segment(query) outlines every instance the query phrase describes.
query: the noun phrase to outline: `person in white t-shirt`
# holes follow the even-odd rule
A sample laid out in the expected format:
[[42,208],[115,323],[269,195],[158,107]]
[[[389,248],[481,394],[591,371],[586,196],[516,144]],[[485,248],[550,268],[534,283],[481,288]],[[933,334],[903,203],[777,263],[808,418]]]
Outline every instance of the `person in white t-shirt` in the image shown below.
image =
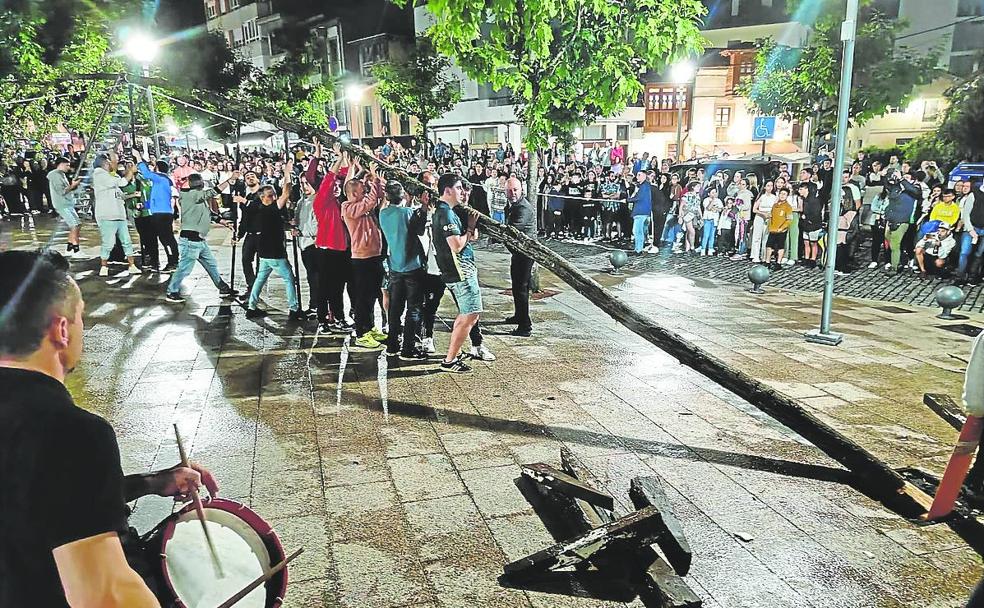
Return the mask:
[[754,218],[750,251],[751,261],[757,263],[761,263],[767,245],[768,223],[772,209],[778,199],[775,193],[775,183],[770,180],[764,184],[762,193],[753,205],[752,211]]

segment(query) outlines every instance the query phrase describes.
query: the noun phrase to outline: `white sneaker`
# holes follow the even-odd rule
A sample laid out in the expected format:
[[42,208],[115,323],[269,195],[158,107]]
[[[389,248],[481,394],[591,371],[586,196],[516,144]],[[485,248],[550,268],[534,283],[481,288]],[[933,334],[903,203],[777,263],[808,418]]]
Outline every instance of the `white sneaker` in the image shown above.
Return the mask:
[[699,254],[702,258],[703,257],[708,254],[703,250],[701,250]]
[[752,258],[751,261],[752,263],[756,263],[757,264],[761,263],[761,261],[760,259]]
[[141,274],[141,270],[137,267],[134,265],[130,265],[128,269],[128,273],[131,275],[137,275]]
[[424,352],[430,355],[436,354],[436,350],[433,337],[423,338],[421,347]]
[[470,351],[471,358],[483,361],[491,362],[496,360],[495,355],[488,350],[483,343],[483,345],[476,347],[473,346]]
[[869,269],[874,269],[878,267],[878,262],[872,262],[866,267]]
[[659,252],[659,248],[656,246],[654,245],[649,247],[649,253],[656,254],[660,253]]
[[89,259],[87,258],[91,257],[84,253],[79,250],[72,253],[70,257],[73,259]]
[[884,269],[887,270],[891,270],[892,268],[892,267],[891,263],[887,263],[884,265]]
[[709,250],[707,255],[708,255],[712,256],[716,254],[716,250],[712,248],[712,249]]
[[99,271],[98,276],[103,277],[109,277],[108,266],[101,266]]
[[788,259],[783,261],[783,265],[788,266],[794,266],[796,263],[796,261]]

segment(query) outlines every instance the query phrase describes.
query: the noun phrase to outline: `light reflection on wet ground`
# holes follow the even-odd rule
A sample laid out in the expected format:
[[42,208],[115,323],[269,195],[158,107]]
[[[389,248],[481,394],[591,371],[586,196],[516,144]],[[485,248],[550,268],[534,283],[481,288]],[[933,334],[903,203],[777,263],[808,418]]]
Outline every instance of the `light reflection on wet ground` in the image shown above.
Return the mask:
[[[502,563],[551,544],[546,530],[513,484],[520,462],[558,462],[560,446],[568,446],[627,509],[629,479],[659,473],[696,552],[689,582],[710,607],[833,606],[960,606],[981,573],[980,559],[946,526],[915,527],[844,484],[844,471],[803,441],[753,408],[622,329],[570,291],[535,305],[536,339],[510,338],[495,320],[510,313],[505,274],[487,267],[507,268],[503,254],[480,251],[487,308],[486,342],[499,358],[493,364],[477,363],[473,374],[458,376],[436,373],[436,363],[408,363],[356,348],[340,338],[286,325],[281,314],[254,324],[235,306],[224,316],[211,283],[198,269],[186,284],[192,298],[179,308],[162,303],[156,277],[107,284],[93,276],[81,282],[88,303],[86,361],[68,382],[79,403],[107,417],[117,430],[127,472],[172,465],[177,457],[170,425],[176,421],[196,457],[217,471],[225,496],[246,502],[274,524],[288,546],[305,545],[306,551],[292,570],[288,606],[595,606],[625,605],[499,588],[496,582]],[[707,312],[707,302],[725,292],[675,280],[631,278],[626,295],[670,325],[706,341],[734,336],[734,322]],[[822,391],[814,398],[817,409],[860,418],[875,415],[865,395],[835,387],[841,398]],[[144,530],[171,511],[165,499],[146,499],[137,504],[134,522]],[[751,361],[762,355],[743,342],[727,351]],[[271,280],[268,303],[282,310],[281,283]],[[824,361],[833,382],[845,382],[835,374],[850,361]],[[778,380],[810,395],[803,382],[782,374]],[[219,248],[220,268],[228,268],[229,248]],[[881,395],[875,387],[857,380],[847,384]],[[741,325],[757,332],[755,318]]]

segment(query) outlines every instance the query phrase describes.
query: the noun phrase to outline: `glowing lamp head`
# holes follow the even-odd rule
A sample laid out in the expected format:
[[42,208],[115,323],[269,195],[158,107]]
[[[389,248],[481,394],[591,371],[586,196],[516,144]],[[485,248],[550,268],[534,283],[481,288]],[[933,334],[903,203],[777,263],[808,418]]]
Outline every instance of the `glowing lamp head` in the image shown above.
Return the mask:
[[674,65],[671,70],[671,76],[674,83],[686,83],[692,78],[695,72],[695,67],[693,63],[689,61],[683,61]]
[[348,100],[354,103],[360,102],[364,94],[364,90],[362,86],[357,84],[350,84],[345,88],[346,97]]
[[134,32],[127,37],[124,44],[124,49],[125,54],[134,60],[142,64],[150,64],[155,60],[159,53],[160,47],[160,43],[146,34],[141,32]]

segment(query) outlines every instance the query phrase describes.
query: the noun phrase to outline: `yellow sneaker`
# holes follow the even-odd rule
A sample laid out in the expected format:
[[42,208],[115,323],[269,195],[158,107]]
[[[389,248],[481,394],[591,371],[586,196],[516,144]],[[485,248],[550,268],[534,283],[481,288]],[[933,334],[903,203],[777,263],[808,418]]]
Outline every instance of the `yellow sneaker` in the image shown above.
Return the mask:
[[376,328],[372,328],[366,335],[371,335],[373,339],[379,342],[385,342],[388,338],[388,334],[384,333]]
[[356,339],[353,343],[357,346],[368,349],[380,349],[383,345],[373,337],[372,332],[366,332],[364,335]]

